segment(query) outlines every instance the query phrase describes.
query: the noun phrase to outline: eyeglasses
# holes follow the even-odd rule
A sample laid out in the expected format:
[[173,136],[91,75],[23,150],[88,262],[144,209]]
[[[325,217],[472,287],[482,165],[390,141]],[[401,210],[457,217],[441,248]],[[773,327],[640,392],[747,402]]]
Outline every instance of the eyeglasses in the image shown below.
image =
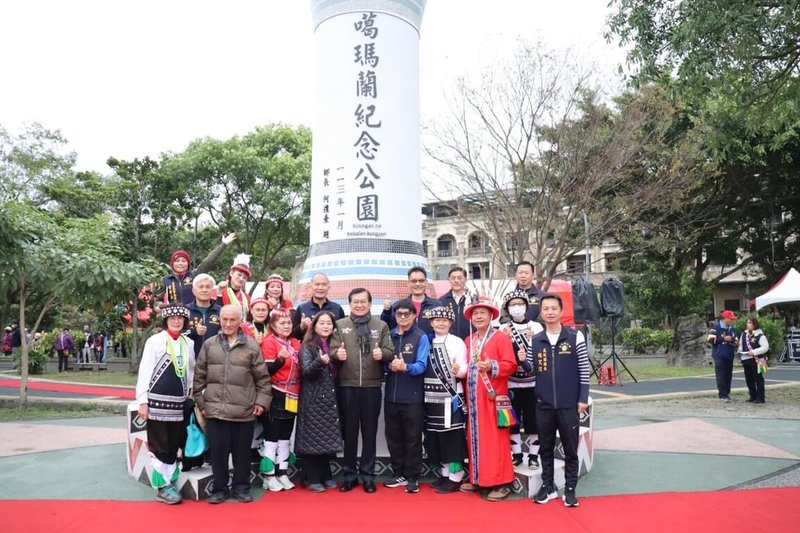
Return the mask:
[[398,311],[394,314],[399,318],[406,318],[411,316],[415,314],[409,311]]
[[426,282],[426,279],[409,279],[409,283],[414,284],[422,284]]

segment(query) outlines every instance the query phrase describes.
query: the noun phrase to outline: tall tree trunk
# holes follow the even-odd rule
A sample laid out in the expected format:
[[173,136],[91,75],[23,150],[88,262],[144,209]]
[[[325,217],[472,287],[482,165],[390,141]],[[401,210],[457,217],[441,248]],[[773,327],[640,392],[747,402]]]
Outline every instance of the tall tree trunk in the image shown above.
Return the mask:
[[19,328],[21,343],[20,374],[19,407],[24,409],[27,405],[28,379],[28,363],[29,359],[27,337],[25,329],[26,286],[24,277],[20,280],[19,303]]

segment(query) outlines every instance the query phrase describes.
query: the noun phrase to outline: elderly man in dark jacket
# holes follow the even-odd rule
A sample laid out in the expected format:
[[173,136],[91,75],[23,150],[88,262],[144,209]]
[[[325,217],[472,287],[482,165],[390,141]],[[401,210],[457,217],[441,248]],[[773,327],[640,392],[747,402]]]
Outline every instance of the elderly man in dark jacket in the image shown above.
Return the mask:
[[271,402],[271,384],[266,365],[257,342],[242,331],[240,327],[242,319],[240,306],[234,305],[225,305],[220,312],[221,332],[204,343],[197,359],[194,377],[194,395],[196,404],[206,418],[206,426],[210,449],[210,459],[214,481],[209,503],[222,503],[228,497],[228,459],[231,454],[234,470],[232,486],[234,498],[241,502],[251,502],[250,483],[250,447],[255,419],[269,409]]

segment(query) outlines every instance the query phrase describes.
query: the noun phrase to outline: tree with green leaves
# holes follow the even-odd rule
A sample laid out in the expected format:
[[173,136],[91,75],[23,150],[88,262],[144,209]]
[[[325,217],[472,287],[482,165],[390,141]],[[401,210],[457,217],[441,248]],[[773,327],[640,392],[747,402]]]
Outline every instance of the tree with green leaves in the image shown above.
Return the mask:
[[[34,336],[45,314],[57,305],[67,303],[108,308],[115,302],[127,299],[128,295],[157,276],[159,265],[147,259],[136,262],[127,261],[116,244],[117,238],[108,219],[100,217],[89,219],[62,218],[57,220],[52,214],[23,202],[6,202],[0,210],[0,247],[6,252],[0,256],[0,275],[16,295],[19,307],[19,324],[23,332],[28,322],[28,295],[35,290],[43,300],[29,333]],[[25,406],[27,402],[28,362],[29,348],[22,334],[22,349],[20,395],[20,405]]]
[[635,72],[635,79],[642,82],[659,81],[668,84],[688,98],[699,101],[696,108],[712,115],[738,115],[749,132],[771,133],[771,143],[779,143],[788,131],[798,126],[797,103],[800,98],[800,3],[795,0],[758,1],[748,0],[611,0],[612,14],[609,19],[608,40],[618,38],[621,45],[628,47],[628,60]]
[[229,250],[229,254],[242,253],[250,254],[254,280],[264,279],[271,271],[279,267],[292,267],[308,244],[308,224],[311,162],[311,133],[307,128],[282,125],[267,125],[241,137],[235,136],[227,140],[203,139],[193,142],[183,153],[167,156],[162,163],[163,176],[172,184],[180,184],[186,205],[194,209],[196,218],[208,221],[216,228],[215,236],[236,231],[237,243],[236,250]]

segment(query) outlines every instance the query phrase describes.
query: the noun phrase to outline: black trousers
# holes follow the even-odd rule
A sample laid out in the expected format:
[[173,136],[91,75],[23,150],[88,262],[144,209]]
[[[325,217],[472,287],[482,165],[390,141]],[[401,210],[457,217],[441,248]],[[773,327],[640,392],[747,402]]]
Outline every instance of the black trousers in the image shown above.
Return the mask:
[[577,485],[579,470],[579,461],[577,452],[579,435],[579,427],[577,407],[558,409],[545,409],[537,407],[537,417],[539,440],[540,446],[539,451],[541,463],[543,484],[548,487],[555,487],[554,480],[554,452],[557,430],[560,436],[565,456],[565,487],[574,490]]
[[58,351],[58,371],[61,372],[70,370],[68,365],[70,356],[68,351]]
[[306,480],[309,484],[321,484],[332,478],[330,462],[335,456],[332,454],[324,454],[320,455],[305,455],[302,459],[303,471],[305,472]]
[[418,478],[423,472],[422,454],[422,433],[424,425],[424,403],[406,403],[384,402],[384,413],[385,435],[390,456],[392,469],[395,477]]
[[146,426],[148,450],[161,462],[165,464],[175,464],[177,460],[177,453],[181,443],[181,433],[183,426],[183,422],[174,422],[154,420],[148,420]]
[[234,468],[232,486],[233,490],[238,491],[249,490],[250,486],[251,464],[250,446],[253,438],[253,421],[237,422],[208,418],[206,420],[207,437],[209,441],[209,455],[213,477],[213,492],[219,492],[228,491],[229,463],[228,459],[231,454]]
[[536,411],[536,404],[535,387],[526,387],[524,388],[517,388],[509,389],[513,396],[511,399],[512,406],[519,419],[520,423],[511,427],[510,434],[519,434],[523,428],[526,435],[537,434]]
[[[342,386],[339,390],[339,394],[343,425],[344,455],[343,459],[344,477],[345,481],[353,481],[359,474],[363,481],[373,481],[375,476],[376,442],[378,422],[381,408],[381,387],[352,387]],[[359,432],[360,432],[362,444],[361,457],[357,464]]]
[[726,398],[730,396],[731,385],[732,381],[733,359],[731,358],[723,358],[715,357],[713,359],[719,398]]
[[765,398],[764,378],[763,375],[758,373],[757,362],[755,358],[742,360],[745,378],[749,394],[751,400],[764,402]]

